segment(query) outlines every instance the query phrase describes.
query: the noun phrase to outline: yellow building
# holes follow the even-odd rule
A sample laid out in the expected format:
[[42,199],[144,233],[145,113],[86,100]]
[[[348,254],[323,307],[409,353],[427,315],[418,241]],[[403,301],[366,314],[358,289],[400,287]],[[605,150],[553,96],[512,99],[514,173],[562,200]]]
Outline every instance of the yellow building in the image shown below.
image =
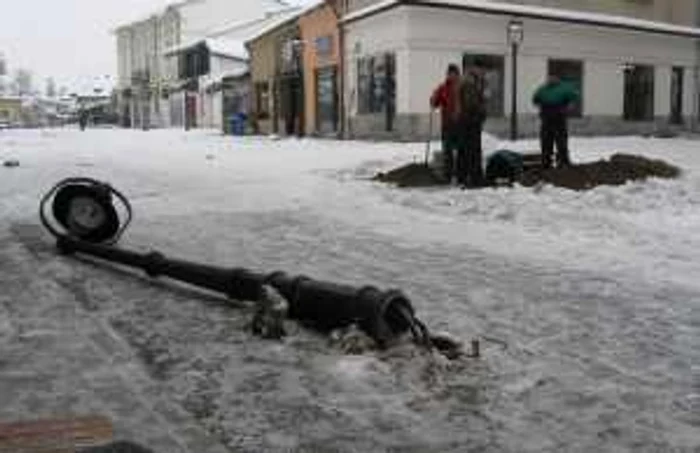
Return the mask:
[[9,126],[14,124],[18,124],[21,122],[22,114],[22,100],[18,97],[8,96],[0,97],[0,125],[5,126]]

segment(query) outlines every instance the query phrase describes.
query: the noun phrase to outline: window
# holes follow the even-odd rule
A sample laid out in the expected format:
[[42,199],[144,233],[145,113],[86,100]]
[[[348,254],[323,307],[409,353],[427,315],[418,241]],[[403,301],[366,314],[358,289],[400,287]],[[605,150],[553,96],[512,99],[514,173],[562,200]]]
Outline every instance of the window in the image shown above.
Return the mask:
[[395,90],[396,86],[395,73],[395,55],[387,53],[382,55],[362,58],[358,62],[358,113],[362,114],[375,113],[392,113],[395,107]]
[[504,114],[504,88],[505,84],[504,69],[504,57],[500,55],[495,55],[473,54],[466,53],[463,57],[463,71],[470,66],[478,66],[484,69],[484,94],[487,105],[487,115],[490,117],[502,117]]
[[316,38],[315,42],[315,46],[316,52],[318,57],[328,57],[332,55],[333,51],[333,35],[326,35],[328,36],[323,36]]
[[671,90],[671,115],[670,122],[673,124],[682,124],[683,122],[684,75],[684,67],[675,67],[672,69]]
[[372,56],[358,60],[357,62],[358,74],[357,105],[358,113],[362,114],[371,112],[370,106],[371,102],[370,95],[371,95],[372,77],[372,72],[374,64]]
[[316,70],[316,112],[317,116],[316,123],[316,128],[318,132],[325,133],[336,131],[337,125],[337,88],[336,84],[337,76],[337,71],[335,67],[330,67]]
[[256,108],[257,115],[259,119],[268,119],[270,115],[269,109],[270,105],[270,97],[269,86],[268,82],[259,82],[255,84]]
[[643,65],[630,65],[625,68],[624,79],[624,102],[623,119],[630,121],[649,121],[654,119],[654,67]]
[[572,116],[580,118],[583,114],[583,83],[584,77],[583,62],[576,60],[550,59],[548,63],[548,74],[556,76],[563,82],[571,84],[579,95],[579,100],[573,107]]

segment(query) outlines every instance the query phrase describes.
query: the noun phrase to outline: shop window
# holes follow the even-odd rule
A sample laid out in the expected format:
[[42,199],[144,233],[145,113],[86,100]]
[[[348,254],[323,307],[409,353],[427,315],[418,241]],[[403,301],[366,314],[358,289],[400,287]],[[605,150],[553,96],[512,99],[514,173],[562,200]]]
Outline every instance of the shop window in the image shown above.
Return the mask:
[[381,113],[393,114],[395,106],[396,85],[395,68],[395,55],[388,53],[382,55],[367,57],[358,60],[358,110],[359,114]]
[[338,118],[337,117],[337,71],[335,66],[316,70],[316,128],[318,132],[324,133],[328,133],[336,131]]
[[331,56],[333,52],[333,35],[327,35],[316,38],[315,43],[315,48],[317,56],[321,58],[326,58]]
[[551,76],[556,76],[564,83],[570,84],[578,94],[578,99],[577,103],[573,105],[571,116],[578,117],[583,117],[583,98],[584,76],[584,66],[582,61],[578,60],[554,59],[550,59],[548,63],[548,74]]
[[624,100],[623,119],[630,121],[650,121],[654,119],[654,67],[643,65],[630,65],[625,68],[624,77]]

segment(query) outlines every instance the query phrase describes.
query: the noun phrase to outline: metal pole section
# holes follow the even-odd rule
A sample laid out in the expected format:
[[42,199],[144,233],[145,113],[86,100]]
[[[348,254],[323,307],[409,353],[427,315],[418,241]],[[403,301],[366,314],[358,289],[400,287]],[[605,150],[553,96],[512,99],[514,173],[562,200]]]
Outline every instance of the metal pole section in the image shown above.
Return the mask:
[[327,331],[355,324],[382,346],[401,335],[415,328],[415,314],[410,300],[399,291],[392,290],[382,291],[372,286],[358,287],[314,280],[303,276],[292,277],[283,272],[264,274],[241,268],[229,269],[168,258],[157,252],[139,253],[111,246],[90,243],[59,235],[57,245],[60,251],[67,254],[80,253],[107,261],[141,269],[151,277],[164,276],[202,288],[221,293],[233,299],[244,301],[261,301],[264,297],[264,287],[269,286],[278,291],[289,304],[288,317],[313,324],[317,329]]
[[517,91],[518,87],[517,81],[518,61],[518,42],[512,42],[512,78],[511,121],[511,134],[510,139],[515,142],[518,138],[518,110],[517,103],[518,95]]

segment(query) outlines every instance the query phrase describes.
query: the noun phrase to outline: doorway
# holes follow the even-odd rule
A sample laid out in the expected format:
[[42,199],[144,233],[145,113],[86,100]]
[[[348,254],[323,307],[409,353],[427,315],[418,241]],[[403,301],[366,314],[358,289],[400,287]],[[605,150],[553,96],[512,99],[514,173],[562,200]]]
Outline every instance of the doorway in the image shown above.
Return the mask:
[[333,67],[324,68],[318,69],[316,73],[316,128],[318,133],[323,135],[335,133],[337,130],[337,102],[338,98],[337,93],[337,69]]
[[683,124],[683,113],[684,83],[684,67],[672,67],[671,92],[671,111],[670,122],[673,124],[679,125]]

